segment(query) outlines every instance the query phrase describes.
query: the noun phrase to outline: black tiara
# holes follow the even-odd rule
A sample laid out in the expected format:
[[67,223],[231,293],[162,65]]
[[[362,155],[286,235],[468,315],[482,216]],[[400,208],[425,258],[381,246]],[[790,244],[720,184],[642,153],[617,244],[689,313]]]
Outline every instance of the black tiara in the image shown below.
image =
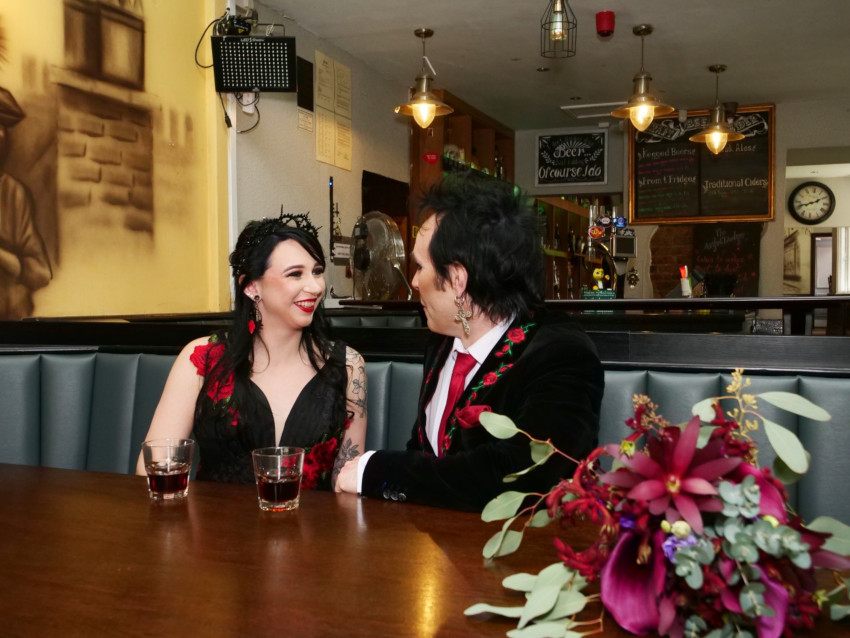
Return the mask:
[[249,222],[253,227],[247,230],[247,234],[239,241],[230,259],[231,265],[239,271],[243,271],[243,265],[252,249],[258,246],[267,238],[280,231],[281,227],[297,228],[309,234],[318,239],[318,228],[309,220],[309,214],[298,214],[284,213],[282,204],[280,216],[273,218],[267,218],[254,222]]

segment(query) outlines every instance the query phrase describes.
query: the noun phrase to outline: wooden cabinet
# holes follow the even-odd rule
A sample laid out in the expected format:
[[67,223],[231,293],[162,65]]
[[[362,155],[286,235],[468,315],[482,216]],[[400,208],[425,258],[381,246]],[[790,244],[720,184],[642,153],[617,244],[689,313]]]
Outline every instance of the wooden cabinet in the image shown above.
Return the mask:
[[596,264],[587,260],[582,248],[586,245],[589,222],[589,210],[567,199],[558,197],[540,197],[534,201],[540,220],[546,264],[546,290],[545,295],[547,299],[581,299],[581,286],[593,286],[591,273]]
[[[501,160],[505,181],[514,181],[514,132],[510,129],[448,92],[436,89],[435,94],[454,109],[453,114],[435,118],[430,127],[422,130],[411,118],[410,131],[410,183],[409,232],[405,240],[408,251],[412,248],[412,243],[419,225],[419,195],[432,184],[440,180],[448,170],[466,170],[474,159],[476,163],[475,168],[492,177],[496,172],[498,156]],[[444,161],[447,146],[457,148],[458,159],[463,158],[464,166],[456,161]]]

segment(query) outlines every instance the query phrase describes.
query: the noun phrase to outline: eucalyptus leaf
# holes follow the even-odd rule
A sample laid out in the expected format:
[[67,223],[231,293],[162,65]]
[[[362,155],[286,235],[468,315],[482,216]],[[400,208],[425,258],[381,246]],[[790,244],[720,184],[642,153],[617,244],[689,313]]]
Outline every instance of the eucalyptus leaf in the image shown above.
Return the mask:
[[544,527],[550,523],[553,519],[550,517],[547,509],[540,509],[534,514],[528,523],[529,527],[537,528]]
[[482,512],[481,517],[482,521],[487,522],[491,522],[508,518],[515,516],[527,495],[526,493],[515,491],[507,491],[502,493],[487,503]]
[[850,616],[850,605],[833,605],[829,607],[830,611],[830,619],[833,621],[841,620],[849,616]]
[[763,419],[763,423],[766,435],[770,443],[776,452],[777,456],[781,458],[793,472],[803,474],[809,469],[809,461],[804,448],[798,437],[794,433],[783,427],[767,419]]
[[717,402],[717,398],[706,398],[693,405],[691,409],[691,414],[699,417],[702,422],[710,423],[716,416],[715,410],[713,406]]
[[521,432],[509,417],[489,412],[482,412],[479,418],[480,423],[488,433],[498,439],[507,439],[512,437]]
[[482,603],[478,603],[467,608],[464,612],[465,615],[470,616],[485,613],[491,613],[510,618],[519,618],[524,610],[524,607],[503,607]]
[[562,564],[558,562],[548,566],[541,571],[525,605],[525,609],[518,623],[518,628],[523,628],[531,620],[550,612],[558,599],[559,592],[571,576],[571,571]]
[[568,617],[580,612],[586,607],[588,600],[586,596],[579,591],[572,589],[562,589],[559,594],[556,602],[551,611],[545,616],[540,618],[539,622],[544,622]]
[[531,458],[537,465],[549,458],[554,451],[553,445],[548,441],[544,442],[536,441],[531,441],[530,444]]
[[503,478],[503,482],[513,482],[519,477],[531,471],[537,467],[545,463],[548,458],[548,456],[535,463],[535,464],[520,471],[508,474]]
[[517,573],[506,577],[503,579],[502,584],[505,588],[517,591],[526,592],[530,592],[539,576],[526,573]]
[[817,532],[828,533],[832,535],[824,543],[822,548],[846,556],[850,556],[850,526],[847,525],[831,517],[822,516],[815,519],[806,525],[807,528]]
[[[785,485],[791,485],[799,481],[803,475],[793,471],[788,466],[781,458],[776,457],[772,467],[772,471],[775,477]],[[810,452],[806,451],[807,462],[810,464],[811,460]]]
[[521,543],[523,535],[521,531],[511,530],[507,530],[501,543],[493,557],[500,557],[508,555],[516,551],[519,547]]
[[697,448],[701,449],[705,447],[709,440],[712,433],[716,428],[715,426],[701,426],[699,430],[699,434],[697,442]]
[[[505,521],[501,530],[492,536],[485,545],[482,552],[485,559],[507,555],[514,552],[519,546],[522,537],[522,533],[508,529],[516,517],[513,517]],[[519,539],[515,539],[510,533],[519,534]],[[511,540],[507,541],[510,536]]]
[[831,420],[831,416],[827,411],[801,396],[797,394],[778,391],[764,392],[755,396],[779,408],[806,418],[819,421],[827,421]]

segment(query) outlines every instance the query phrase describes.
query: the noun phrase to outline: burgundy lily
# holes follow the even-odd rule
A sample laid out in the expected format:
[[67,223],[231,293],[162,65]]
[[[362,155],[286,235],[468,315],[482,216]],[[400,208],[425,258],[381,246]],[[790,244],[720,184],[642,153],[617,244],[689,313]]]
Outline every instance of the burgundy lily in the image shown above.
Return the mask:
[[669,612],[672,606],[664,595],[664,586],[667,572],[662,544],[666,534],[657,528],[650,539],[651,551],[648,557],[643,555],[645,551],[643,535],[630,530],[623,532],[601,572],[600,585],[601,600],[607,611],[612,615],[619,626],[636,635],[659,632],[659,626],[663,620],[667,629],[672,622]]
[[671,522],[684,518],[699,535],[703,530],[701,511],[718,511],[720,505],[714,483],[741,464],[742,459],[724,457],[703,461],[702,455],[696,455],[700,423],[699,418],[694,416],[682,431],[673,425],[664,429],[662,436],[651,438],[647,444],[648,454],[637,453],[631,457],[623,453],[617,444],[606,446],[608,453],[621,461],[625,467],[605,474],[601,478],[602,482],[630,490],[625,494],[628,499],[646,501],[651,515],[664,515]]

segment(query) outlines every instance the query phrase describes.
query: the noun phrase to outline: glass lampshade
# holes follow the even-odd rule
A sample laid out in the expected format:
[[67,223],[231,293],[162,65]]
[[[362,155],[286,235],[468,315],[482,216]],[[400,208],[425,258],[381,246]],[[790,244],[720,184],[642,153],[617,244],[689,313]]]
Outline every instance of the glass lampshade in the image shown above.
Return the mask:
[[733,130],[727,123],[725,117],[725,108],[720,104],[715,104],[711,109],[711,120],[709,126],[689,138],[690,141],[706,144],[710,152],[714,154],[718,154],[723,151],[728,141],[735,141],[743,139],[744,135]]

